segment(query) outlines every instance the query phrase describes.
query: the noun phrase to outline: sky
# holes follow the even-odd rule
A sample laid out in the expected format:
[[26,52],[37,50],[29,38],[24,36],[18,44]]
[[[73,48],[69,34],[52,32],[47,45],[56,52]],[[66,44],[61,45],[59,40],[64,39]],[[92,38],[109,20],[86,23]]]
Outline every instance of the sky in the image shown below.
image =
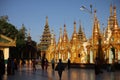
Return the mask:
[[35,42],[40,43],[40,39],[43,33],[46,20],[46,16],[48,16],[48,20],[50,31],[53,29],[56,36],[56,41],[58,41],[60,29],[61,26],[62,30],[65,23],[66,24],[66,28],[69,39],[69,40],[71,39],[74,27],[74,21],[76,21],[76,25],[77,31],[77,33],[79,28],[80,22],[86,35],[88,39],[92,35],[93,19],[93,13],[92,15],[88,12],[84,10],[80,10],[81,6],[85,6],[88,10],[91,10],[90,5],[92,5],[92,13],[94,9],[98,10],[96,14],[100,23],[100,26],[101,30],[105,27],[107,26],[107,21],[110,14],[110,5],[116,5],[117,9],[117,17],[119,25],[120,23],[120,0],[0,0],[0,16],[7,15],[8,15],[9,19],[9,22],[16,26],[17,29],[20,29],[23,23],[28,31],[30,30],[30,34],[32,38],[32,40],[37,41]]

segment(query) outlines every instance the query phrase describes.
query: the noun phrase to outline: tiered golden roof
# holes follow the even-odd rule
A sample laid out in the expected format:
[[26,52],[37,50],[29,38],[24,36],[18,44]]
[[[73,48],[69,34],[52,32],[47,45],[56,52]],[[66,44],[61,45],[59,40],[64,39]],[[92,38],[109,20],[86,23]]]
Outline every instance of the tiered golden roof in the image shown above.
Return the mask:
[[[110,15],[108,19],[107,28],[106,26],[105,33],[103,30],[103,34],[100,30],[100,24],[96,15],[96,9],[94,12],[94,19],[93,26],[92,37],[89,38],[91,39],[86,40],[86,36],[82,30],[81,24],[79,30],[79,31],[77,34],[76,27],[76,23],[74,20],[74,30],[70,42],[67,35],[66,26],[65,24],[64,26],[64,30],[62,35],[62,29],[60,29],[60,34],[58,42],[56,46],[56,48],[54,45],[54,49],[52,52],[53,47],[51,46],[49,47],[52,47],[48,49],[48,53],[46,54],[53,54],[57,62],[59,58],[66,62],[68,58],[69,59],[74,63],[94,63],[96,57],[97,57],[103,62],[105,62],[111,64],[113,61],[114,59],[116,62],[120,61],[120,30],[117,19],[116,11],[116,7],[111,5],[110,8]],[[112,52],[111,48],[114,48],[115,50],[115,52]],[[54,57],[49,57],[49,61],[50,60]]]
[[43,35],[42,35],[40,44],[38,44],[38,48],[42,51],[45,52],[51,43],[50,44],[51,40],[51,35],[48,23],[48,17],[46,17],[46,23],[44,27],[44,30]]

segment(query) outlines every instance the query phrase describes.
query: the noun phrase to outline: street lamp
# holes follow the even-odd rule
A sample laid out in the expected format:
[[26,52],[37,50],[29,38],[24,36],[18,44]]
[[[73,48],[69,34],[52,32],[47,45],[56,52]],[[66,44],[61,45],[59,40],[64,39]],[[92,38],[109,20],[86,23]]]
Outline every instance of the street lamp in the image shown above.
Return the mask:
[[[91,17],[91,24],[93,23],[93,13],[92,13],[92,8],[93,7],[91,3],[89,7],[91,8],[89,9],[84,6],[82,6],[80,8],[81,11],[84,11],[90,14],[90,17]],[[90,58],[90,55],[89,56],[90,59],[89,60],[90,63],[93,62],[93,60],[92,57]],[[91,25],[92,28],[92,25]],[[87,37],[90,38],[90,37]],[[92,42],[93,45],[93,42]],[[92,46],[94,46],[92,45]],[[90,54],[90,53],[89,53]],[[91,61],[92,60],[92,61]]]
[[[84,11],[90,14],[91,18],[91,25],[93,21],[93,14],[92,7],[93,7],[91,3],[89,7],[91,8],[89,9],[84,6],[81,6],[80,9],[82,11]],[[88,38],[89,38],[89,37],[88,36]]]
[[88,12],[88,13],[92,14],[92,4],[90,4],[90,10],[84,6],[82,6],[81,5],[80,10]]

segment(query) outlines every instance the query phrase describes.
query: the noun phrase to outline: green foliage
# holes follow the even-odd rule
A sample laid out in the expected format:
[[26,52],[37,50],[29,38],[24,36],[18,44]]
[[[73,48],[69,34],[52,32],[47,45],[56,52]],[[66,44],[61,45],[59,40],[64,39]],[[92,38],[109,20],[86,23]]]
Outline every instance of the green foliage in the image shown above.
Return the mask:
[[18,30],[15,26],[8,22],[7,21],[7,20],[0,18],[0,34],[2,34],[13,39],[17,38],[16,39],[16,47],[15,48],[11,47],[10,48],[10,57],[18,57],[18,56],[20,53],[20,48],[25,45],[26,32],[26,28],[24,27],[22,27],[22,28]]
[[[0,34],[2,34],[13,39],[17,38],[16,39],[16,47],[10,47],[10,51],[9,54],[10,52],[10,57],[19,58],[20,58],[21,54],[21,52],[24,46],[25,48],[26,44],[29,44],[29,43],[27,43],[26,39],[27,37],[27,32],[26,34],[27,29],[25,27],[23,23],[22,26],[19,30],[12,24],[8,22],[8,16],[3,16],[1,17],[0,18]],[[35,41],[31,41],[30,44],[30,45],[34,47],[36,47],[36,42]]]
[[18,33],[18,31],[15,27],[15,26],[3,20],[0,20],[0,34],[6,35],[6,36],[11,38],[14,39],[15,38],[17,33]]
[[25,45],[26,32],[27,31],[25,27],[23,25],[21,29],[19,29],[17,36],[17,46],[21,47]]

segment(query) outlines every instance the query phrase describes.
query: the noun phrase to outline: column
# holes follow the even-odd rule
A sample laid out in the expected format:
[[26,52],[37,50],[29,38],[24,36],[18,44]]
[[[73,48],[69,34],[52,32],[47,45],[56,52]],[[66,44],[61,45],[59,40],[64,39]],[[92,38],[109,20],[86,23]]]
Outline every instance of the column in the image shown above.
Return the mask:
[[3,52],[4,54],[5,65],[7,66],[7,61],[9,57],[9,48],[4,48]]

